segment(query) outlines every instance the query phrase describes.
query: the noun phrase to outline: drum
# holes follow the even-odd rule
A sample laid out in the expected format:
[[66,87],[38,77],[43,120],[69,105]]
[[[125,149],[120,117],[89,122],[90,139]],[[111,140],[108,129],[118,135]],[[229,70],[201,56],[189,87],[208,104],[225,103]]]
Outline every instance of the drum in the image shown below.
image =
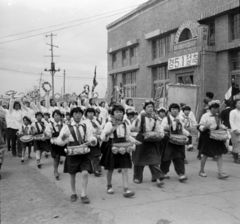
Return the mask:
[[64,146],[68,143],[68,139],[67,138],[64,142],[60,137],[54,137],[56,138],[51,138],[50,143],[51,141],[51,144],[62,146]]
[[133,143],[129,142],[125,142],[121,143],[113,143],[112,148],[112,150],[113,154],[117,154],[119,153],[123,155],[123,154],[128,153],[132,153],[130,152],[135,151],[135,145]]
[[30,142],[34,139],[32,135],[24,135],[26,136],[22,136],[20,139],[20,141],[25,142],[23,143],[27,143]]
[[39,134],[34,136],[34,140],[42,140],[44,138],[44,134]]
[[80,146],[82,145],[77,145],[79,146],[68,146],[65,150],[66,154],[70,156],[74,155],[78,155],[90,153],[90,148],[88,146],[84,145]]
[[164,135],[162,133],[158,132],[147,132],[143,134],[144,136],[144,141],[149,142],[160,142],[164,137]]
[[184,136],[186,135],[176,134],[170,134],[169,142],[176,145],[187,145],[189,140],[188,137]]
[[136,137],[138,133],[139,132],[131,132],[131,136],[135,138],[136,138]]
[[211,130],[210,133],[210,138],[215,140],[222,141],[226,141],[229,137],[227,130],[223,130],[222,129],[218,130]]

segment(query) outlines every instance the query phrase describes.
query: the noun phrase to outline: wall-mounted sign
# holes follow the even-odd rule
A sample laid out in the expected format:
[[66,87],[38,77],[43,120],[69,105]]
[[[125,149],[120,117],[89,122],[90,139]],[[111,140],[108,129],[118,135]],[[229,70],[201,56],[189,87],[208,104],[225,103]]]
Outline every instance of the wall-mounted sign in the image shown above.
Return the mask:
[[168,61],[168,70],[172,70],[186,67],[195,66],[199,64],[199,52],[194,53],[180,56],[179,57],[169,58]]
[[198,36],[198,27],[200,24],[196,21],[187,21],[183,23],[179,28],[176,34],[174,42],[175,44],[179,43],[179,39],[182,33],[185,29],[189,29],[191,33],[192,37],[193,38],[197,38]]

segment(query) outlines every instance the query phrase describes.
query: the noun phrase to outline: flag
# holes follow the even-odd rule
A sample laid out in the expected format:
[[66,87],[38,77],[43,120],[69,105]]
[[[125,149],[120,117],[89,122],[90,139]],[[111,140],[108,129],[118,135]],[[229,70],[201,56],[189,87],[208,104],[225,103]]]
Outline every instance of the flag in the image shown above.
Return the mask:
[[239,95],[240,91],[238,87],[237,89],[234,85],[232,88],[232,85],[226,93],[225,96],[226,101],[227,100],[231,100],[231,97],[233,97],[233,101],[235,98],[239,98],[235,95]]
[[98,82],[96,80],[96,67],[98,66],[95,66],[94,76],[93,81],[92,92],[94,92],[95,88],[98,84]]

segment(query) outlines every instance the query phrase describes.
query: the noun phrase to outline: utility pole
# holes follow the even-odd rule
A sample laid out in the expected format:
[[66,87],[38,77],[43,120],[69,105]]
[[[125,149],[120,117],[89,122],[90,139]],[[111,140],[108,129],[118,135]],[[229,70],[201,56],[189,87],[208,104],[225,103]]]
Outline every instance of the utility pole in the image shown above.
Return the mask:
[[63,84],[63,96],[65,93],[65,80],[66,76],[65,78],[66,74],[64,69],[64,73]]
[[40,93],[41,91],[41,87],[42,77],[42,73],[40,73],[39,88]]
[[48,35],[45,36],[48,37],[50,36],[51,38],[51,44],[46,44],[51,46],[50,52],[51,50],[51,56],[44,56],[47,57],[51,57],[51,69],[47,70],[49,69],[45,69],[45,71],[49,71],[51,73],[52,77],[52,96],[54,99],[54,74],[58,71],[60,71],[60,69],[56,70],[55,68],[55,64],[53,60],[55,58],[53,57],[58,57],[60,56],[56,56],[53,53],[53,47],[59,48],[57,47],[59,46],[54,46],[53,43],[53,36],[58,36],[55,34],[50,33],[52,34]]

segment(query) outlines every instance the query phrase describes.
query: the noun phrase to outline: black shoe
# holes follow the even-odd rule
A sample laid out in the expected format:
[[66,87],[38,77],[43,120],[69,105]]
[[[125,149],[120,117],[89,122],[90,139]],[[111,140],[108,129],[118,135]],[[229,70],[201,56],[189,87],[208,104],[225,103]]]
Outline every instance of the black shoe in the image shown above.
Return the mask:
[[202,158],[201,155],[198,155],[197,158],[199,160],[203,159]]
[[90,202],[90,201],[87,196],[83,196],[85,197],[81,197],[81,199],[82,203],[87,204],[91,203]]
[[38,162],[37,166],[40,170],[42,166],[43,165],[39,162]]
[[71,195],[71,202],[73,202],[77,201],[78,198],[76,194],[72,194],[74,195]]
[[101,175],[101,173],[97,171],[93,174],[97,177],[100,177]]
[[133,183],[140,184],[143,182],[137,179],[132,180],[135,182]]
[[21,159],[21,163],[24,163],[24,159]]

